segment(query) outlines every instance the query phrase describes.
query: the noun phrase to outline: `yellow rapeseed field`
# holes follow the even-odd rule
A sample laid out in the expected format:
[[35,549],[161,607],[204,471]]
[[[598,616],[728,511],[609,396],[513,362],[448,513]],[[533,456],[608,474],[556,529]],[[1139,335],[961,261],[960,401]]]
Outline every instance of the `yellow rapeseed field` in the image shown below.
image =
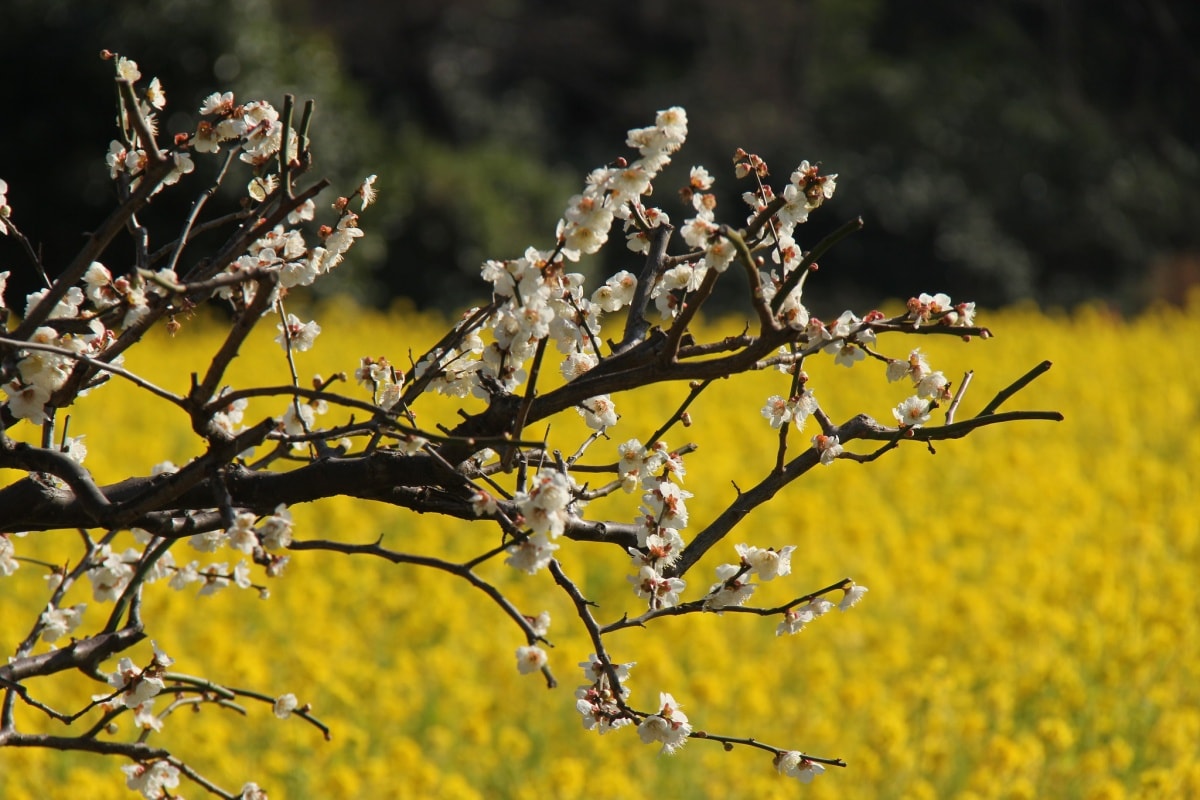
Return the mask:
[[[483,594],[442,573],[361,558],[302,551],[264,600],[232,588],[209,598],[155,584],[147,590],[145,615],[159,646],[177,660],[174,669],[273,696],[292,691],[332,728],[332,742],[298,719],[277,720],[267,705],[250,703],[247,718],[215,707],[177,712],[154,738],[228,789],[256,779],[275,800],[318,797],[567,798],[579,797],[1052,798],[1107,800],[1200,796],[1200,376],[1189,343],[1200,339],[1200,305],[1189,312],[1163,309],[1126,321],[1097,309],[1057,315],[1018,309],[979,316],[997,337],[967,344],[949,337],[882,338],[880,350],[901,357],[917,344],[952,379],[977,370],[959,419],[979,409],[999,389],[1045,358],[1055,366],[1005,407],[1063,411],[1065,423],[1031,422],[982,429],[964,440],[903,448],[868,466],[842,460],[818,469],[751,516],[689,576],[691,597],[708,587],[717,563],[734,560],[733,543],[798,547],[791,576],[762,586],[753,602],[771,605],[850,576],[871,590],[859,607],[820,618],[796,637],[775,637],[776,619],[740,614],[688,616],[612,636],[613,658],[637,662],[630,679],[634,705],[649,709],[663,690],[673,694],[698,728],[846,759],[807,786],[776,774],[766,753],[693,740],[675,756],[660,756],[629,728],[603,737],[583,730],[572,697],[590,647],[549,575],[519,575],[498,562],[481,568],[529,614],[550,610],[556,691],[514,669],[521,634]],[[771,469],[777,439],[759,412],[769,394],[786,393],[786,378],[772,372],[714,384],[691,408],[696,425],[666,437],[673,447],[694,440],[700,449],[687,460],[691,537],[733,497]],[[126,384],[113,383],[71,410],[71,434],[86,433],[89,466],[106,482],[199,452],[182,414]],[[496,528],[336,500],[294,509],[298,538],[322,537],[463,558],[498,543]],[[438,320],[409,313],[378,315],[335,304],[315,314],[325,330],[313,351],[296,356],[302,375],[352,372],[362,354],[403,362],[437,337]],[[117,759],[0,749],[0,795],[6,798],[128,798]],[[808,365],[816,398],[837,422],[864,411],[887,423],[908,387],[886,383],[881,366],[867,362],[848,370],[823,358]],[[155,337],[130,355],[128,367],[167,388],[184,392],[190,371],[203,370],[222,332],[218,324],[195,321],[173,339]],[[635,609],[627,558],[610,548],[562,541],[561,559],[608,621]],[[10,654],[46,601],[44,571],[29,563],[0,583],[0,646]],[[648,435],[687,392],[677,385],[615,398],[622,422],[591,460],[615,460],[617,442]],[[229,375],[232,386],[288,381],[287,366],[266,325]],[[15,541],[19,556],[78,558],[77,532],[38,533]],[[38,698],[61,709],[78,708],[98,689],[77,675],[34,686]],[[571,448],[584,430],[576,419],[556,422],[551,433]],[[105,612],[80,584],[66,600],[89,603],[85,631]],[[632,520],[637,500],[621,494],[599,510]],[[446,419],[456,405],[432,397],[419,422]],[[27,730],[65,731],[24,707],[19,718]],[[180,543],[177,561],[207,558]],[[246,420],[284,410],[259,404]],[[198,799],[204,791],[184,781],[182,795]]]

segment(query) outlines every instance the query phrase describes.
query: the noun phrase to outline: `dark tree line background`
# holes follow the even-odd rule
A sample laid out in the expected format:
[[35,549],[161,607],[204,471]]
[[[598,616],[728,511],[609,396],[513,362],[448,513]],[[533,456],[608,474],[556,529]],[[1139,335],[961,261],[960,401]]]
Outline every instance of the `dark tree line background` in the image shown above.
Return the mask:
[[[528,244],[550,247],[554,223],[587,170],[624,152],[624,130],[648,124],[659,107],[686,106],[693,134],[674,166],[682,186],[688,165],[705,164],[717,176],[723,204],[737,203],[742,188],[724,168],[738,145],[765,157],[780,182],[803,157],[843,176],[835,201],[801,231],[805,247],[851,216],[863,215],[867,227],[827,257],[821,280],[832,312],[926,289],[997,304],[1027,299],[1058,306],[1098,298],[1128,312],[1156,299],[1177,300],[1200,276],[1200,4],[1186,0],[997,0],[993,2],[850,0],[652,0],[590,4],[586,13],[549,0],[362,0],[354,4],[260,0],[8,0],[0,22],[1,170],[18,223],[42,248],[52,271],[70,255],[113,200],[102,158],[112,129],[111,65],[96,56],[105,47],[134,58],[168,89],[165,131],[189,128],[202,98],[218,88],[277,101],[285,91],[316,98],[318,151],[336,159],[315,167],[347,190],[368,173],[378,173],[381,202],[346,280],[329,285],[375,302],[406,295],[421,305],[454,308],[479,296],[478,267],[483,258],[518,256]],[[17,308],[36,285],[12,244],[0,238],[0,270],[13,269],[8,302]],[[179,220],[180,207],[163,198],[149,214]],[[683,222],[672,198],[654,198]],[[636,265],[618,254],[604,268]]]

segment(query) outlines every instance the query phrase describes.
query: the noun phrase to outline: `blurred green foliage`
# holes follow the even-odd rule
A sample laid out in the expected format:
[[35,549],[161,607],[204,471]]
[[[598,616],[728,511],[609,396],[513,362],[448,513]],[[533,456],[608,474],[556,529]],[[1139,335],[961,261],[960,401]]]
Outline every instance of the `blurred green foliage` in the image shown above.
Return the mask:
[[[285,4],[269,0],[13,1],[0,34],[6,115],[21,122],[8,128],[0,165],[15,210],[49,255],[67,251],[110,199],[101,158],[110,118],[107,66],[94,57],[101,47],[122,51],[162,78],[172,101],[167,130],[181,129],[205,93],[222,87],[275,100],[285,91],[317,99],[318,171],[345,192],[367,173],[380,174],[381,201],[347,282],[373,301],[403,293],[423,305],[455,306],[477,296],[476,270],[482,258],[516,256],[528,245],[549,246],[563,204],[590,168],[619,156],[625,129],[646,124],[656,109],[679,103],[688,109],[693,133],[676,166],[704,163],[716,174],[724,205],[737,204],[741,189],[724,168],[736,146],[764,156],[780,181],[803,158],[843,175],[832,210],[805,229],[807,246],[846,218],[862,214],[867,229],[840,247],[823,280],[839,289],[829,312],[936,287],[993,305],[1031,297],[1046,305],[1100,298],[1129,311],[1155,298],[1174,299],[1200,274],[1200,131],[1194,99],[1200,89],[1200,59],[1189,44],[1200,36],[1200,6],[1171,0],[1119,0],[1101,5],[1045,0],[1001,0],[995,3],[767,0],[746,7],[715,0],[670,0],[579,8],[540,0],[483,0]],[[615,251],[600,267],[631,267],[631,256]],[[662,195],[654,198],[680,222],[686,211]]]

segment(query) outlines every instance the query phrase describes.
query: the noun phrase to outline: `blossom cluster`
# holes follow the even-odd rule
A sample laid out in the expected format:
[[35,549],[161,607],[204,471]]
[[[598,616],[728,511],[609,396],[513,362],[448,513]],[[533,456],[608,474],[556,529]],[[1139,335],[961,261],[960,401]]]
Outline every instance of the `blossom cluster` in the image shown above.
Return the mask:
[[[847,310],[831,325],[827,325],[797,305],[797,312],[788,316],[788,323],[803,322],[796,328],[803,331],[797,343],[804,353],[823,351],[833,356],[836,364],[849,367],[864,359],[877,338],[871,325],[883,319],[882,312],[873,311],[862,318]],[[919,427],[927,423],[934,408],[951,399],[951,383],[942,371],[933,371],[919,348],[911,351],[907,359],[893,359],[873,354],[885,362],[888,382],[898,382],[908,377],[916,393],[903,401],[891,411],[899,426],[910,428]],[[798,430],[819,409],[814,394],[806,385],[807,375],[798,371],[803,358],[786,349],[781,349],[778,364],[780,371],[800,376],[800,392],[789,397],[774,394],[768,398],[760,414],[777,430],[791,421]],[[915,329],[930,322],[951,327],[968,327],[975,324],[975,306],[973,302],[954,304],[946,294],[922,294],[910,300],[903,320]],[[812,445],[822,464],[828,465],[844,452],[836,433],[826,432],[812,437]],[[761,273],[766,287],[780,282],[775,276]],[[769,290],[764,293],[769,297],[774,296]]]
[[[253,557],[254,562],[265,565],[267,576],[279,576],[290,559],[267,551],[285,549],[291,541],[292,521],[286,506],[279,506],[273,514],[260,519],[248,512],[237,513],[233,527],[192,535],[188,541],[192,548],[203,553],[215,553],[225,546]],[[154,559],[140,579],[147,584],[166,579],[171,588],[181,590],[192,584],[200,584],[199,595],[211,595],[227,587],[252,588],[250,565],[242,559],[231,570],[227,562],[202,565],[197,559],[180,566],[171,551],[166,549]],[[146,556],[144,550],[132,547],[118,553],[107,544],[100,544],[90,555],[85,573],[91,584],[94,599],[98,602],[113,602],[123,595]],[[60,636],[70,632],[72,617],[67,617],[67,623],[60,622],[60,615],[67,612],[59,609],[45,619],[47,638],[53,630]],[[139,529],[133,529],[134,538],[146,549],[162,540]],[[268,592],[260,587],[259,592],[265,597]]]
[[[588,295],[583,275],[567,266],[605,245],[615,220],[623,220],[628,249],[647,254],[656,229],[671,223],[665,211],[642,205],[655,177],[685,140],[688,119],[682,108],[660,111],[653,126],[629,131],[628,142],[640,155],[631,162],[620,159],[589,174],[584,191],[570,199],[551,249],[528,248],[520,258],[485,261],[480,274],[492,290],[493,308],[468,310],[457,329],[405,372],[383,356],[364,356],[353,374],[383,412],[410,415],[408,405],[419,390],[455,397],[492,398],[497,392],[514,393],[531,378],[528,363],[552,342],[562,357],[559,372],[567,382],[583,379],[601,362],[602,317],[628,307],[640,288],[637,276],[621,269]],[[664,442],[628,439],[617,446],[617,476],[613,487],[640,496],[629,583],[650,614],[680,605],[688,583],[671,572],[686,545],[681,532],[689,523],[683,457]],[[507,565],[534,576],[548,566],[562,545],[558,541],[584,506],[584,491],[573,479],[568,464],[543,464],[508,497],[478,485],[469,499],[473,515],[514,522],[522,530],[505,549]],[[716,220],[712,177],[704,167],[692,167],[683,195],[696,215],[684,223],[681,236],[694,251],[653,276],[645,294],[663,318],[673,317],[709,274],[724,272],[736,255],[735,239]],[[641,715],[625,705],[629,690],[622,682],[633,664],[613,665],[593,657],[583,665],[590,681],[577,691],[577,706],[586,728],[604,732],[637,722],[642,740],[661,742],[665,753],[675,752],[691,733],[689,721],[671,695],[662,693],[655,713]],[[779,203],[766,185],[744,196],[754,221],[770,205],[777,206],[765,243],[782,273],[762,272],[766,302],[803,259],[793,229],[834,193],[837,178],[804,161],[792,174]],[[696,603],[711,613],[744,604],[755,590],[754,576],[766,581],[789,574],[794,546],[777,549],[737,545],[738,562],[717,567],[717,580]],[[779,318],[801,333],[800,344],[827,350],[847,366],[862,358],[875,336],[868,323],[848,311],[828,326],[806,312],[797,286],[780,306]],[[818,408],[810,390],[788,399],[773,396],[764,412],[775,428],[791,422],[800,427]],[[608,394],[580,400],[576,408],[587,427],[605,439],[621,418]],[[548,669],[549,655],[532,640],[515,651],[518,672],[531,674]],[[793,633],[832,604],[816,596],[800,610],[787,612],[781,628]],[[308,327],[297,318],[280,322],[281,342],[308,344]],[[819,435],[812,441],[823,463],[831,463],[842,451],[836,435]],[[737,173],[765,175],[765,166],[757,157],[741,154]],[[498,454],[484,449],[471,458],[476,465],[497,464]],[[845,608],[866,589],[846,590]],[[486,337],[468,320],[488,319]]]
[[[3,404],[14,417],[40,425],[48,420],[47,404],[66,385],[77,363],[83,358],[99,358],[121,333],[148,320],[153,305],[167,303],[187,288],[173,267],[117,273],[96,261],[87,268],[80,286],[71,286],[48,313],[45,324],[36,329],[19,355],[15,371],[2,387],[8,400]],[[286,131],[278,111],[265,100],[238,103],[229,92],[211,94],[198,109],[203,118],[194,133],[178,135],[166,156],[174,166],[154,189],[172,185],[195,169],[191,154],[217,154],[224,148],[235,148],[241,160],[261,171],[247,189],[252,200],[263,203],[278,186],[279,177],[269,169],[286,141],[292,165],[298,156],[300,140],[294,128]],[[308,285],[337,266],[363,232],[345,197],[334,203],[336,223],[319,228],[320,245],[309,245],[298,228],[280,225],[265,231],[223,273],[230,278],[276,273],[278,279],[270,306],[288,287]],[[134,126],[125,127],[122,139],[113,141],[105,158],[112,178],[135,188],[145,175],[149,164],[148,146]],[[140,93],[136,111],[152,134],[157,128],[157,116],[166,108],[166,93],[157,77]],[[320,329],[315,321],[303,323],[290,314],[281,327],[281,345],[301,353],[310,347]],[[256,290],[254,281],[229,281],[216,292],[239,308],[249,302]],[[307,432],[314,409],[294,408],[280,417],[280,424],[292,433]],[[135,61],[106,52],[115,62],[117,77],[135,86],[143,77]],[[315,206],[310,198],[288,214],[289,226],[314,220]],[[375,196],[373,175],[354,191],[364,210]],[[7,184],[0,185],[0,231],[8,234]],[[25,299],[25,316],[40,306],[50,289],[31,292]],[[0,316],[5,314],[4,288],[9,272],[0,273]],[[122,364],[122,356],[106,359],[114,365]],[[75,390],[81,396],[86,386]]]
[[[513,498],[513,502],[531,533],[521,541],[507,547],[509,555],[505,562],[514,568],[533,574],[546,567],[560,546],[553,541],[562,535],[576,501],[573,496],[573,483],[564,473],[550,469],[542,469],[535,477],[526,491],[517,492]],[[479,499],[478,512],[484,513],[493,500],[489,497]]]

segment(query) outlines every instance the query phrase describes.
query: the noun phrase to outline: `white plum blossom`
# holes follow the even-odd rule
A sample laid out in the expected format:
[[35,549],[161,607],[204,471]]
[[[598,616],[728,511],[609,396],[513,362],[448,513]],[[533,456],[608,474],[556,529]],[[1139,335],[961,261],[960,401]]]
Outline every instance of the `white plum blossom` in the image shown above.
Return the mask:
[[274,339],[286,351],[290,349],[299,352],[306,352],[312,348],[316,338],[321,332],[319,324],[314,320],[303,324],[296,315],[288,313],[286,324],[281,322],[276,327],[281,333]]
[[687,137],[687,118],[685,110],[680,107],[674,107],[658,112],[654,127],[628,130],[627,143],[630,147],[637,148],[643,157],[639,162],[655,173],[670,161],[669,156],[681,147]]
[[326,236],[321,262],[321,272],[327,272],[343,260],[345,254],[358,238],[362,237],[365,233],[357,226],[358,216],[352,213],[348,213],[338,221],[336,229]]
[[921,381],[931,373],[930,367],[924,356],[919,349],[915,349],[910,352],[908,360],[889,360],[886,372],[889,382],[899,381],[906,377],[910,378],[914,385],[919,385]]
[[812,439],[813,448],[818,452],[821,464],[826,465],[832,464],[835,459],[845,451],[840,443],[838,435],[831,435],[817,434]]
[[248,399],[242,398],[231,402],[219,409],[212,417],[212,422],[215,427],[223,432],[232,436],[240,432],[245,410],[248,404]]
[[145,583],[152,583],[172,576],[175,572],[175,562],[173,553],[169,550],[162,553],[159,557],[150,567],[145,574]]
[[823,616],[834,608],[833,603],[821,597],[817,597],[812,599],[802,607],[801,611],[809,612],[815,618]]
[[632,302],[637,285],[637,277],[626,270],[622,270],[606,280],[604,285],[596,290],[590,300],[606,312],[615,312]]
[[[21,383],[39,388],[50,394],[62,387],[70,373],[74,362],[68,356],[43,350],[31,350],[19,361],[18,368]],[[80,350],[86,347],[77,339],[62,339],[53,328],[43,326],[35,330],[31,338],[32,342],[38,344],[62,347],[73,350]]]
[[514,496],[514,500],[526,523],[535,533],[547,534],[552,538],[557,538],[563,531],[569,515],[568,507],[572,499],[572,484],[567,476],[555,470],[542,469],[533,479],[527,492],[519,492]]
[[585,352],[576,352],[569,355],[563,362],[559,369],[565,380],[570,381],[581,376],[597,365],[598,359],[594,356]]
[[819,165],[813,165],[805,159],[790,176],[790,183],[803,191],[807,199],[807,206],[809,210],[815,210],[826,200],[832,198],[836,187],[837,174],[819,175]]
[[232,572],[232,579],[235,585],[243,589],[249,588],[252,584],[250,575],[251,575],[249,564],[242,559],[234,568]]
[[262,520],[259,526],[259,533],[264,547],[269,550],[278,550],[285,549],[292,543],[293,520],[289,510],[285,504],[278,504],[273,513]]
[[149,800],[159,800],[164,797],[176,797],[168,791],[179,786],[180,776],[179,769],[163,759],[149,762],[142,762],[126,765],[121,768],[126,775],[127,788],[141,792],[143,796]]
[[731,240],[722,236],[718,238],[710,239],[705,251],[704,264],[718,272],[724,272],[737,254],[737,248]]
[[825,766],[811,760],[798,751],[786,751],[776,754],[774,761],[777,770],[782,774],[799,779],[802,783],[809,784],[815,776],[825,771]]
[[96,307],[104,307],[119,301],[119,295],[113,285],[113,277],[110,271],[100,262],[92,262],[84,275],[85,295]]
[[183,566],[177,568],[174,574],[168,583],[171,588],[177,590],[182,590],[192,583],[198,582],[202,579],[199,573],[199,561],[193,561]]
[[[608,675],[603,664],[595,653],[591,653],[586,662],[579,662],[578,666],[583,669],[586,679],[593,684],[607,679]],[[636,665],[636,661],[620,664],[612,664],[617,680],[623,683],[627,680],[631,669]]]
[[772,548],[760,548],[744,544],[739,544],[734,546],[743,563],[749,566],[751,574],[756,574],[763,580],[771,580],[778,576],[785,576],[791,572],[790,558],[796,547],[790,544],[779,550]]
[[243,786],[237,800],[269,800],[267,792],[259,787],[258,783],[252,782],[246,782]]
[[893,415],[901,427],[920,427],[929,421],[932,408],[931,402],[914,395],[905,400],[892,411]]
[[373,174],[367,177],[360,185],[356,191],[361,201],[361,205],[360,210],[365,210],[377,197],[377,191],[374,185],[377,179],[377,175]]
[[645,535],[643,545],[644,551],[632,547],[628,549],[635,567],[649,566],[657,570],[674,564],[680,556],[685,545],[684,541],[676,529],[664,527],[660,527],[657,533],[649,533]]
[[0,534],[0,577],[5,577],[10,576],[21,566],[15,557],[15,548],[8,534]]
[[45,414],[45,404],[50,400],[51,390],[40,386],[32,385],[23,385],[19,379],[15,379],[3,385],[3,389],[8,396],[7,407],[14,417],[28,420],[37,426],[43,424],[47,418]]
[[789,609],[784,612],[784,617],[776,629],[776,636],[780,636],[786,634],[793,635],[800,632],[806,624],[810,622],[815,618],[813,612],[807,606]]
[[184,153],[174,153],[169,156],[172,162],[172,168],[163,179],[159,187],[173,185],[178,182],[183,175],[188,174],[194,171],[195,166],[190,154]]
[[627,576],[628,580],[632,583],[637,596],[648,601],[649,608],[653,609],[674,607],[679,604],[681,592],[686,588],[686,583],[681,579],[672,577],[668,578],[662,576],[660,572],[651,566],[641,566],[636,576]]
[[132,548],[119,555],[113,552],[105,544],[92,555],[91,566],[86,573],[92,583],[94,599],[99,602],[107,602],[116,600],[128,585],[134,574],[133,564],[137,562],[141,554]]
[[548,611],[543,611],[536,617],[525,617],[530,624],[532,632],[537,636],[543,637],[548,633],[551,622],[551,617]]
[[[974,304],[962,304],[964,313],[960,314],[955,312],[956,308],[948,295],[941,293],[932,294],[922,293],[916,298],[912,298],[907,302],[908,317],[915,328],[930,321],[941,320],[950,313],[955,313],[954,318],[946,322],[951,325],[958,322],[965,317],[970,317],[973,322]],[[965,307],[970,306],[969,313]]]
[[949,381],[941,371],[935,371],[928,374],[917,383],[916,388],[917,395],[922,398],[941,399],[948,399],[949,391]]
[[275,699],[272,710],[275,716],[280,719],[286,719],[299,707],[299,703],[294,693],[285,693]]
[[71,607],[59,608],[50,603],[42,614],[38,622],[42,627],[42,638],[44,642],[52,643],[74,631],[82,621],[83,612],[86,608],[86,604],[82,603]]
[[687,221],[681,230],[681,234],[687,244],[693,248],[702,248],[706,247],[711,237],[717,235],[718,227],[713,221],[702,216],[698,216]]
[[231,579],[227,562],[209,565],[199,570],[198,575],[203,584],[198,593],[200,596],[211,595],[230,585]]
[[856,605],[868,591],[867,587],[851,582],[843,588],[844,596],[842,600],[838,605],[838,609],[843,612]]
[[[286,434],[296,436],[306,434],[312,430],[315,422],[316,411],[313,405],[306,402],[289,402],[285,411],[280,420],[281,425]],[[302,442],[295,445],[302,447]]]
[[849,368],[859,361],[865,359],[866,355],[865,351],[856,343],[848,340],[844,340],[826,346],[825,351],[832,353],[835,357],[835,364]]
[[704,601],[704,609],[719,612],[723,609],[730,606],[739,606],[745,603],[756,589],[756,585],[748,582],[748,572],[743,570],[741,564],[722,564],[715,569],[719,581],[710,587]]
[[660,692],[659,711],[644,718],[638,727],[638,733],[643,742],[647,744],[662,742],[661,754],[673,754],[686,743],[692,729],[687,716],[681,710],[671,694]]
[[618,418],[614,404],[608,395],[604,395],[584,400],[578,410],[588,427],[594,430],[602,430],[616,425]]
[[621,481],[622,489],[627,493],[631,493],[639,487],[643,479],[650,476],[652,468],[648,462],[648,452],[638,439],[630,439],[618,446],[618,474]]
[[139,670],[128,657],[122,657],[118,663],[117,670],[108,676],[107,683],[121,692],[119,699],[126,708],[132,709],[158,695],[165,687],[161,678],[150,670]]
[[580,687],[576,692],[576,709],[581,715],[582,724],[586,730],[596,730],[601,735],[633,723],[632,721],[615,701],[615,693],[599,682],[595,685]]
[[120,55],[115,66],[117,75],[119,79],[132,83],[136,83],[141,77],[140,71],[136,62]]
[[528,674],[541,670],[548,662],[548,655],[543,649],[537,646],[523,646],[516,649],[517,667],[520,674]]
[[701,166],[693,166],[690,171],[689,181],[689,185],[692,189],[702,191],[707,191],[712,188],[714,179],[705,167]]
[[193,535],[188,538],[189,546],[200,552],[212,553],[218,551],[228,541],[228,534],[223,530],[215,530]]
[[693,495],[667,480],[654,480],[641,499],[646,503],[645,509],[648,514],[654,516],[659,525],[672,528],[682,528],[688,525],[688,513],[685,501]]
[[[11,208],[8,204],[6,196],[8,189],[7,182],[0,178],[0,235],[6,235],[8,232],[8,226],[4,222],[11,214]],[[1,299],[4,291],[6,281],[9,273],[5,271],[0,277],[0,297]],[[3,300],[0,299],[0,308],[3,308]]]
[[953,326],[960,327],[968,327],[974,325],[974,320],[976,311],[975,302],[965,302],[954,305],[951,311],[947,311],[943,319],[943,323]]
[[553,557],[553,553],[560,546],[552,542],[545,534],[535,533],[522,542],[508,546],[505,551],[509,554],[504,564],[532,575],[546,567]]
[[792,231],[796,225],[806,223],[810,212],[807,195],[796,183],[790,183],[784,190],[783,196],[786,202],[777,214],[777,218],[783,231]]
[[803,429],[808,417],[817,410],[818,406],[812,393],[804,390],[800,395],[787,399],[779,395],[774,395],[768,398],[767,403],[761,411],[762,416],[768,420],[772,428],[779,428],[790,421],[794,423],[797,429]]
[[155,640],[151,640],[151,644],[153,652],[152,666],[157,669],[162,670],[167,668],[174,664],[175,660],[168,655],[160,648]]
[[499,509],[497,501],[490,493],[481,489],[477,489],[473,495],[471,501],[473,512],[477,517],[496,514]]
[[235,525],[226,531],[228,545],[233,549],[246,553],[252,553],[259,544],[258,537],[254,527],[256,517],[253,513],[245,512],[240,512],[235,515]]
[[303,203],[288,214],[287,219],[288,223],[294,225],[307,221],[312,221],[315,216],[316,208],[315,201],[310,198]]
[[772,395],[767,399],[767,403],[761,411],[762,416],[768,419],[772,428],[779,428],[791,420],[792,410],[787,399],[779,395]]
[[606,243],[614,217],[611,208],[605,203],[603,198],[592,192],[588,194],[574,196],[569,201],[563,220],[560,224],[559,237],[564,243],[565,249],[585,254],[595,253]]
[[215,92],[206,97],[199,109],[199,113],[203,115],[212,115],[216,114],[225,115],[231,114],[234,109],[234,94],[230,92],[221,93]]
[[152,699],[138,705],[134,710],[134,725],[142,730],[157,731],[161,731],[163,727],[163,720],[153,712],[154,700]]

